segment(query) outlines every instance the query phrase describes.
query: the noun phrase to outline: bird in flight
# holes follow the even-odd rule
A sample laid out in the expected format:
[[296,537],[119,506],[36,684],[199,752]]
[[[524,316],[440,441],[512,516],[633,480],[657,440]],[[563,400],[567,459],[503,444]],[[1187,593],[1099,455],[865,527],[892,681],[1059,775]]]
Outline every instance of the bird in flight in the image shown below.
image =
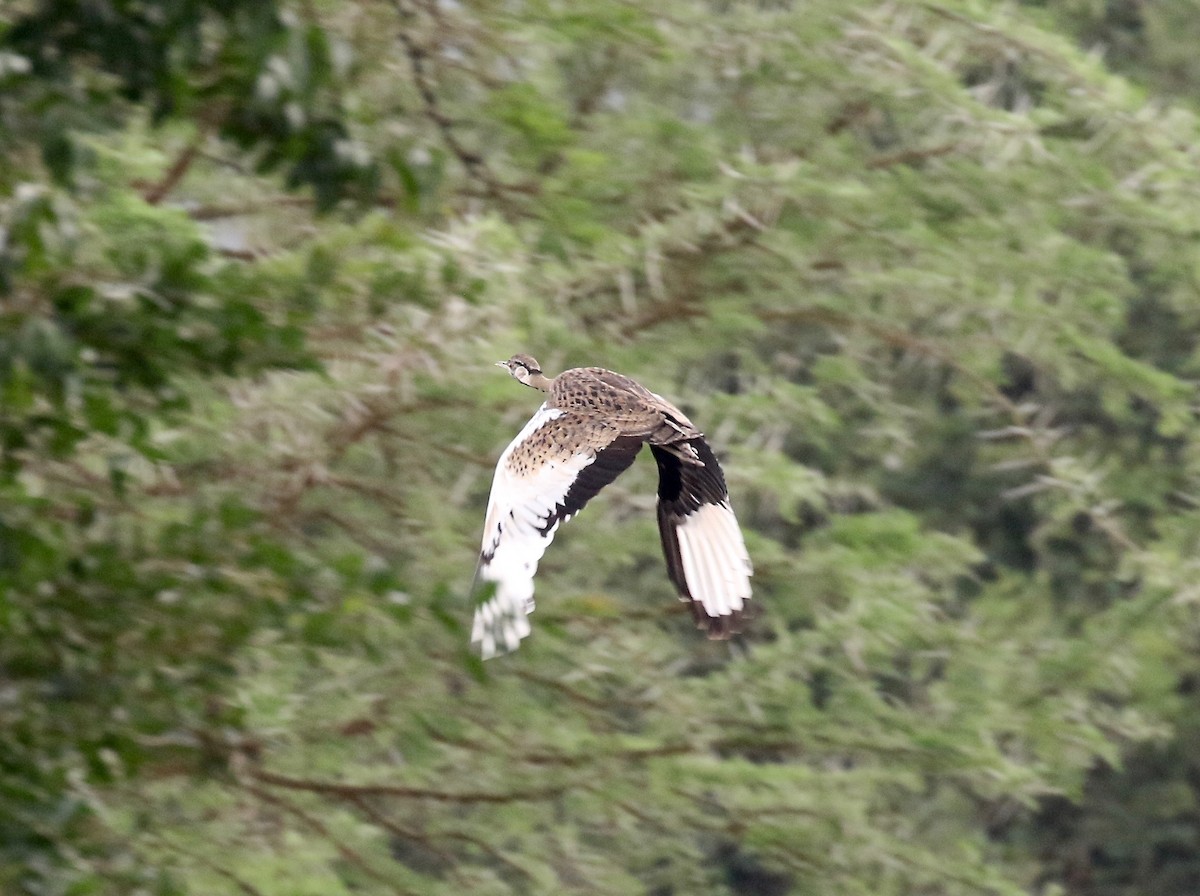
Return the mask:
[[750,592],[751,562],[731,506],[722,470],[699,429],[674,405],[625,376],[599,367],[573,368],[549,379],[533,356],[519,354],[499,363],[518,381],[549,396],[502,454],[497,464],[487,508],[477,582],[494,584],[484,590],[474,616],[471,640],[485,659],[516,649],[531,629],[526,615],[533,611],[533,576],[559,525],[580,511],[591,498],[632,464],[642,445],[648,441],[659,470],[657,517],[669,576],[682,600],[689,602],[697,625],[713,639],[724,639],[738,631]]

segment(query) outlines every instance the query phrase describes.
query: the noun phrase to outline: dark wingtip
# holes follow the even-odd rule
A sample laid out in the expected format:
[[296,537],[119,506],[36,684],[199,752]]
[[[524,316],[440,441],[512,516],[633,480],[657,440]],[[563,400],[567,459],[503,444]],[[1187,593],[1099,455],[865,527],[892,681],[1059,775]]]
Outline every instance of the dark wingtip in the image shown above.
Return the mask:
[[741,632],[745,616],[744,611],[736,611],[728,615],[713,617],[708,616],[698,602],[692,602],[691,607],[696,628],[705,632],[709,640],[726,640]]

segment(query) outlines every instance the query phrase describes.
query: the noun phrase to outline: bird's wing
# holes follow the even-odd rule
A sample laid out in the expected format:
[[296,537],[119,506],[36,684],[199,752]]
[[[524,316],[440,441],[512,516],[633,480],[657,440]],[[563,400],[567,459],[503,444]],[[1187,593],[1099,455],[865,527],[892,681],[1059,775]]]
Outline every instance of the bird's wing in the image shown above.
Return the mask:
[[723,474],[710,448],[701,437],[688,440],[702,466],[683,462],[677,454],[658,446],[650,446],[659,468],[658,523],[669,575],[682,600],[690,601],[697,627],[707,630],[709,638],[726,638],[740,629],[742,613],[751,595],[749,579],[753,570],[741,532],[731,507]]
[[537,566],[560,524],[578,512],[601,489],[631,465],[642,444],[642,437],[622,436],[618,428],[544,403],[503,453],[496,467],[486,515],[477,583],[495,583],[492,589],[479,589],[481,603],[476,608],[471,639],[485,658],[515,649],[531,629],[526,616],[533,608],[533,579]]

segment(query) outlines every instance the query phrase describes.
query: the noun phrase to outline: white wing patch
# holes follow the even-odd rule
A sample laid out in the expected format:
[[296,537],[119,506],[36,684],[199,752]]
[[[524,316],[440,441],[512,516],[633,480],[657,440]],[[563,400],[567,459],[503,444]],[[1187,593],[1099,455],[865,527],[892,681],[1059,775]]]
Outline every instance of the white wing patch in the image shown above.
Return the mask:
[[496,467],[485,520],[478,581],[495,583],[494,593],[475,610],[471,640],[479,649],[484,659],[516,649],[531,629],[526,615],[533,611],[533,580],[539,562],[554,536],[559,524],[570,517],[566,514],[556,517],[567,493],[583,469],[595,461],[596,453],[589,451],[535,465],[527,474],[517,475],[509,467],[509,461],[517,447],[546,424],[564,415],[565,411],[543,404],[502,454]]
[[709,617],[728,616],[742,610],[751,596],[750,580],[752,566],[741,532],[729,503],[725,501],[719,504],[702,504],[699,508],[683,517],[676,528],[681,560],[687,587],[692,599],[699,602]]

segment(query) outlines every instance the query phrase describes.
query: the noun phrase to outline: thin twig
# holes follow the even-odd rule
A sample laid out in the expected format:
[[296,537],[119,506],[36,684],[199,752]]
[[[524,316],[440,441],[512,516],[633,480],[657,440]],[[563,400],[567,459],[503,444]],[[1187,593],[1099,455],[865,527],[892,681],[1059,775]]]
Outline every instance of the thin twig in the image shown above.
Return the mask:
[[153,839],[158,840],[164,848],[178,853],[196,862],[221,877],[229,881],[246,896],[264,896],[263,892],[248,882],[203,854],[182,846],[173,840],[154,830],[148,830],[144,832]]
[[478,152],[467,148],[457,136],[454,120],[443,111],[427,64],[430,54],[428,50],[415,41],[406,28],[415,20],[415,13],[401,0],[392,0],[392,4],[404,25],[397,34],[408,61],[414,84],[422,101],[424,114],[438,129],[443,141],[467,172],[468,176],[482,184],[489,198],[503,198],[510,188],[500,182],[493,173],[482,155]]
[[966,148],[962,143],[953,142],[924,149],[911,148],[885,155],[875,157],[867,162],[867,169],[881,169],[903,164],[912,165],[930,159],[952,154]]
[[[430,835],[406,828],[384,815],[365,798],[359,797],[352,801],[366,816],[381,827],[399,838],[412,840],[422,844],[437,854],[453,868],[459,857],[433,841],[437,839],[456,840],[472,845],[501,865],[502,864],[528,880],[532,880],[533,876],[530,872],[502,854],[499,850],[479,839],[458,831],[440,831]],[[455,868],[453,872],[458,877],[459,873]]]
[[148,188],[143,195],[144,202],[153,205],[158,204],[175,188],[185,175],[198,155],[207,135],[204,131],[200,131],[181,152],[159,181]]
[[503,792],[471,791],[447,791],[398,785],[376,784],[346,784],[293,777],[258,769],[247,771],[251,777],[270,786],[335,796],[350,800],[372,796],[384,796],[452,803],[471,804],[500,804],[514,802],[548,800],[556,798],[567,792],[568,787],[560,785]]
[[336,837],[322,821],[305,810],[263,788],[243,780],[239,784],[246,790],[264,802],[274,806],[295,817],[312,830],[332,844],[342,857],[358,867],[362,872],[378,882],[388,885],[398,893],[403,893],[407,896],[420,896],[414,891],[400,887],[390,878],[377,870],[357,851]]
[[1000,391],[991,381],[964,365],[946,350],[935,344],[906,332],[877,322],[827,308],[810,307],[808,308],[764,309],[757,312],[759,319],[765,322],[809,322],[822,323],[841,329],[862,329],[883,343],[934,359],[948,366],[968,379],[982,390],[1014,420],[1024,422],[1017,406]]

